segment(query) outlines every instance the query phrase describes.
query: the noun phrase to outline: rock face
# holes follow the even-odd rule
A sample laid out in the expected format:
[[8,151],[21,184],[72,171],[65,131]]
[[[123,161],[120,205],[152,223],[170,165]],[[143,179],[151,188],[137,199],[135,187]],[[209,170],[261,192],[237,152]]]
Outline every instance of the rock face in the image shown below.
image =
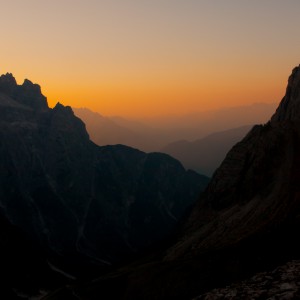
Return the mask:
[[282,121],[300,121],[300,98],[299,94],[300,90],[300,83],[299,66],[294,68],[289,78],[286,93],[279,106],[275,113],[271,119],[271,122],[274,123]]
[[123,259],[129,255],[154,244],[170,233],[187,208],[193,203],[200,192],[206,185],[209,179],[191,171],[186,171],[179,162],[167,155],[156,153],[146,154],[140,151],[122,145],[99,147],[90,141],[83,122],[75,117],[70,107],[65,107],[59,103],[52,109],[48,108],[46,99],[41,93],[40,87],[27,80],[19,86],[11,74],[0,76],[0,215],[12,225],[22,230],[24,234],[41,246],[55,258],[56,267],[76,276],[83,270],[75,265],[88,264],[108,265]]
[[247,238],[259,235],[269,235],[280,230],[286,230],[286,235],[299,228],[300,204],[300,157],[299,153],[300,147],[300,72],[298,66],[290,76],[286,94],[276,112],[266,125],[255,126],[246,137],[231,150],[213,177],[205,193],[194,209],[184,229],[184,238],[169,252],[169,257],[190,255],[192,249],[199,253],[211,249],[218,249],[230,245],[234,245]]

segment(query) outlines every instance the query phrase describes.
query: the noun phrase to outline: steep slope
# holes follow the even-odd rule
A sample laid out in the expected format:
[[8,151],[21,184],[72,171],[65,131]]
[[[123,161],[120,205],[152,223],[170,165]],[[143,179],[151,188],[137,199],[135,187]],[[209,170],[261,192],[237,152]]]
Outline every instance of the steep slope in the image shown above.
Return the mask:
[[239,141],[240,141],[253,126],[248,125],[224,131],[213,133],[201,139],[192,142],[186,141],[179,141],[169,144],[160,151],[166,153],[179,160],[183,164],[185,168],[192,169],[208,176],[211,176],[224,159],[228,151]]
[[153,245],[171,232],[185,212],[208,182],[207,178],[191,171],[186,171],[179,162],[167,155],[158,153],[145,153],[122,145],[99,147],[90,141],[83,122],[75,117],[70,107],[65,107],[59,103],[52,109],[48,108],[46,99],[40,92],[40,87],[27,80],[20,87],[10,73],[0,76],[0,214],[4,220],[21,231],[27,238],[43,248],[52,268],[76,277],[83,275],[85,270],[91,271],[92,265],[105,266],[120,261],[129,255]]
[[[184,239],[173,248],[174,253],[178,250],[181,254],[188,253],[191,245],[202,253],[205,249],[222,247],[228,245],[237,243],[241,240],[250,236],[274,231],[285,226],[295,229],[299,227],[300,200],[299,196],[300,187],[297,183],[300,179],[300,116],[298,112],[300,104],[299,92],[300,88],[300,71],[298,66],[293,71],[289,79],[286,94],[276,112],[266,125],[255,126],[246,137],[231,150],[215,174],[205,193],[194,209],[185,227]],[[194,237],[189,237],[190,233]]]
[[[214,175],[206,191],[197,203],[183,229],[179,241],[169,250],[165,260],[170,261],[197,258],[201,261],[204,257],[210,257],[211,270],[218,271],[223,274],[223,278],[214,279],[214,286],[221,285],[233,279],[239,279],[246,275],[272,267],[290,259],[299,258],[300,244],[297,234],[300,229],[300,185],[300,118],[299,112],[300,68],[296,67],[289,78],[286,94],[276,112],[266,125],[255,126],[244,139],[233,148]],[[213,274],[205,275],[210,284],[213,280]],[[208,288],[198,283],[198,290],[204,290]]]

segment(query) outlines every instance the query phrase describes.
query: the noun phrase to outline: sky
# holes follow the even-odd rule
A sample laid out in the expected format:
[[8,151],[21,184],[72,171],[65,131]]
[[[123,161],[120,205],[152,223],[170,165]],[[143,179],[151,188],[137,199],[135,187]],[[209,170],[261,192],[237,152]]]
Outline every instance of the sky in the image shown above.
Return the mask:
[[76,107],[87,107],[104,115],[120,115],[128,117],[143,117],[160,115],[179,114],[214,109],[222,107],[244,105],[257,102],[279,102],[284,94],[288,77],[293,67],[300,63],[299,15],[300,11],[300,0],[294,0],[51,0],[0,0],[1,8],[0,15],[1,37],[0,58],[0,73],[12,72],[20,85],[25,78],[41,85],[43,94],[47,96],[49,105],[54,106],[57,102]]

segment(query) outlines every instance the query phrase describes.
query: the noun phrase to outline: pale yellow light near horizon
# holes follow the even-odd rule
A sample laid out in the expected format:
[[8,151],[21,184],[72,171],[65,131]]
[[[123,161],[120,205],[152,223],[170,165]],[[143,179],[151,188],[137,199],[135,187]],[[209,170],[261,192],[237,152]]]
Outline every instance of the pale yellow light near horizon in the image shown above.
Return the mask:
[[157,115],[178,114],[260,102],[279,102],[284,92],[287,77],[293,67],[300,62],[300,42],[298,38],[298,14],[300,10],[300,2],[295,0],[282,1],[276,0],[254,1],[188,0],[116,0],[104,1],[56,0],[52,1],[32,0],[10,0],[1,6],[2,45],[0,51],[2,59],[0,66],[1,73],[12,72],[20,84],[25,77],[40,85],[51,107],[58,101],[64,104],[76,107],[86,107],[106,115],[120,115],[134,117],[147,117]]

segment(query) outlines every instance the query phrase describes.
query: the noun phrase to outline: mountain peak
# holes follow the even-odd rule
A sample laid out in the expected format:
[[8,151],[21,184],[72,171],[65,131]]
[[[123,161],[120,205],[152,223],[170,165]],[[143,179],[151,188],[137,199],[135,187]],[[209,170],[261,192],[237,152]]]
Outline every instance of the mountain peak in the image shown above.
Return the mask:
[[2,92],[6,94],[11,95],[14,89],[17,85],[16,79],[14,77],[11,73],[7,73],[0,76],[0,92]]
[[[25,79],[22,85],[22,86],[26,86],[24,87],[28,86],[29,87],[34,86],[33,82],[28,79]],[[36,84],[35,84],[35,86],[40,86]]]
[[271,118],[271,122],[285,121],[286,120],[295,121],[300,120],[300,65],[293,69],[292,73],[288,80],[288,84],[286,89],[286,93],[281,102],[275,113]]
[[7,72],[6,74],[2,74],[0,77],[2,81],[3,80],[12,81],[16,83],[16,81],[12,73]]
[[14,77],[10,72],[0,76],[0,91],[4,94],[17,102],[30,108],[36,110],[47,110],[48,106],[46,97],[41,93],[41,87],[37,84],[32,83],[29,79],[25,79],[22,85],[18,85]]
[[71,114],[73,116],[74,114],[72,108],[69,106],[65,106],[59,102],[57,102],[57,103],[53,109],[54,111],[59,112],[65,113],[67,114]]

